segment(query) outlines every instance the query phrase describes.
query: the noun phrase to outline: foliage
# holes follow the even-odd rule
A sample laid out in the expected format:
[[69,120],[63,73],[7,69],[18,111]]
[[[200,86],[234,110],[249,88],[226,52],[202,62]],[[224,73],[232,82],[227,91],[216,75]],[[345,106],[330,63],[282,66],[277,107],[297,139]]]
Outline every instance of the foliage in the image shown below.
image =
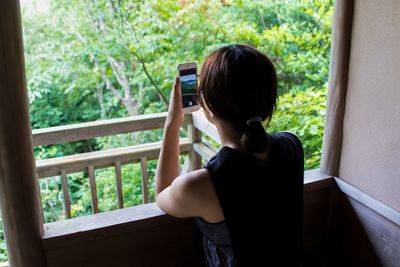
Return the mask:
[[310,88],[309,90],[296,93],[292,92],[286,93],[279,98],[279,104],[269,127],[272,132],[277,132],[283,129],[297,134],[302,142],[305,154],[305,168],[308,169],[318,168],[321,154],[321,140],[324,130],[324,122],[326,103],[326,96],[327,90],[324,88],[317,90]]
[[[331,20],[333,11],[332,0],[254,1],[218,1],[214,0],[200,1],[153,0],[149,1],[81,1],[53,0],[47,13],[24,11],[23,15],[28,85],[30,96],[32,127],[39,128],[130,115],[166,111],[165,97],[169,95],[177,63],[190,60],[201,62],[209,52],[223,45],[233,43],[245,43],[257,47],[272,59],[278,72],[280,94],[324,88],[328,74]],[[97,150],[116,142],[114,137],[102,140],[79,142],[48,147],[35,147],[36,156],[42,158],[59,156]],[[142,143],[149,134],[133,134],[128,144]]]
[[[297,134],[303,142],[307,169],[318,167],[323,134],[333,6],[333,0],[294,0],[288,1],[268,0],[203,0],[158,0],[132,1],[100,0],[96,1],[36,0],[31,3],[48,2],[47,10],[41,11],[32,5],[24,7],[22,11],[26,65],[26,70],[32,128],[42,128],[88,121],[165,111],[177,64],[181,62],[197,61],[200,65],[206,55],[220,46],[233,43],[245,43],[256,47],[267,54],[276,66],[279,82],[279,104],[269,128],[271,132],[288,130]],[[42,159],[155,141],[161,138],[162,130],[125,135],[121,135],[59,145],[35,147],[35,157]],[[64,219],[62,192],[59,176],[40,181],[44,217],[46,222]],[[92,213],[88,173],[68,174],[72,216],[80,216]],[[96,170],[96,174],[100,211],[116,209],[114,169]],[[124,194],[126,206],[141,204],[140,165],[130,164],[122,168]],[[154,182],[155,160],[148,163],[150,183]],[[0,235],[0,261],[5,259],[3,239]]]
[[4,240],[5,240],[4,235],[3,225],[2,220],[0,215],[0,262],[2,262],[7,261],[8,257],[7,258],[7,253],[6,246]]

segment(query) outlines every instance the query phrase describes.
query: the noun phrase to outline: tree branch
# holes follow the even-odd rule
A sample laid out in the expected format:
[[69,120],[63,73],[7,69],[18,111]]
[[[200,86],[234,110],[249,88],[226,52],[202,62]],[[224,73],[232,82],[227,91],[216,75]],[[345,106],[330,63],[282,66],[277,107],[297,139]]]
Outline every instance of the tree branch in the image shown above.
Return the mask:
[[130,52],[135,55],[137,57],[141,64],[143,70],[150,81],[150,82],[156,90],[160,98],[165,104],[168,107],[169,102],[167,98],[164,95],[161,90],[155,82],[152,77],[149,73],[147,69],[146,64],[143,58],[137,53],[133,51]]
[[[139,61],[145,74],[148,78],[150,82],[155,89],[160,98],[160,101],[161,99],[168,108],[169,103],[168,99],[165,97],[161,90],[153,79],[149,72],[148,72],[144,58],[137,52],[133,51],[130,49],[125,45],[119,43],[119,45],[126,49],[128,52],[133,54]],[[132,27],[129,27],[137,42],[139,42],[139,40],[135,32]]]
[[117,13],[117,11],[113,0],[108,0],[108,1],[110,4],[111,9],[113,13]]
[[[94,63],[99,69],[102,78],[105,83],[108,90],[112,92],[115,97],[124,104],[130,114],[137,113],[137,101],[134,100],[131,90],[128,78],[124,72],[125,66],[123,62],[119,62],[114,58],[106,54],[108,63],[111,65],[114,74],[118,82],[124,90],[124,97],[118,92],[102,69],[94,54],[90,54],[91,58]],[[167,107],[168,105],[168,99],[164,96],[162,92],[151,76],[147,69],[145,61],[143,57],[139,53],[132,51],[126,46],[118,43],[120,45],[135,56],[139,61],[146,75],[155,89],[160,98]],[[106,27],[101,17],[97,16],[87,7],[86,7],[90,17],[93,25],[94,31],[103,34],[101,35],[106,35],[107,33]],[[114,10],[114,8],[119,13],[122,18],[121,2],[117,0],[118,6],[116,4],[113,0],[108,0]],[[139,39],[132,27],[130,25],[130,29],[133,34],[136,41],[139,42]],[[85,43],[81,35],[78,33],[81,40]],[[94,4],[93,0],[90,0]],[[98,26],[96,29],[96,23]],[[89,0],[84,0],[86,2]],[[122,27],[125,25],[121,25]]]
[[119,62],[114,58],[110,56],[107,56],[107,59],[113,70],[115,76],[117,80],[124,90],[125,96],[125,98],[132,99],[132,94],[128,78],[126,76],[125,71],[124,73],[125,65],[123,62]]
[[[138,115],[137,102],[133,97],[129,83],[129,81],[124,72],[124,64],[119,62],[111,57],[112,56],[107,55],[107,60],[113,69],[113,73],[117,79],[118,83],[120,84],[124,91],[124,97],[122,96],[112,83],[103,70],[95,55],[93,53],[89,53],[91,59],[95,65],[99,70],[102,79],[106,85],[106,88],[116,97],[118,101],[122,103],[130,115]],[[107,34],[106,30],[105,25],[100,17],[98,15],[97,20],[90,20],[93,22],[98,21],[101,26],[99,30],[94,27],[94,31],[99,33]],[[79,32],[76,32],[78,38],[82,41],[84,45],[87,45],[85,40]],[[92,17],[93,14],[88,10],[89,15]]]
[[107,58],[113,70],[114,74],[125,93],[123,102],[128,111],[130,115],[134,115],[137,114],[137,102],[133,97],[129,81],[124,71],[126,65],[122,62],[118,62],[117,60],[110,56],[107,57]]
[[[94,54],[89,52],[89,55],[92,61],[99,70],[101,76],[103,81],[105,82],[106,86],[107,89],[112,92],[112,93],[118,100],[122,102],[124,100],[120,93],[118,91],[113,85],[112,83],[108,78],[104,71],[103,71],[101,66],[98,61],[94,55]],[[87,44],[85,40],[79,32],[75,32],[78,37],[82,42],[86,47],[87,45]]]
[[96,83],[96,93],[98,101],[100,106],[102,118],[107,118],[106,109],[105,111],[103,95],[102,85],[101,87],[99,83]]
[[91,54],[92,61],[93,61],[97,68],[98,68],[102,78],[106,85],[106,88],[110,91],[111,91],[114,96],[120,101],[123,102],[124,99],[118,91],[113,85],[111,81],[108,78],[104,71],[103,71],[101,66],[95,57]]

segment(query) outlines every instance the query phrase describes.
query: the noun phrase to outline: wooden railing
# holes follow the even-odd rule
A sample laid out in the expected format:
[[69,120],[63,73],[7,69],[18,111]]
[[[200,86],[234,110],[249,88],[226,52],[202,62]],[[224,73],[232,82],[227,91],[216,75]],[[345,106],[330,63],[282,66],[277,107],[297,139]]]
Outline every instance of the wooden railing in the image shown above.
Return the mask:
[[[143,203],[149,203],[149,195],[147,171],[147,161],[157,159],[161,148],[161,142],[151,143],[105,150],[74,155],[41,160],[37,160],[36,164],[38,177],[40,179],[57,176],[61,177],[64,206],[66,218],[71,218],[71,206],[67,175],[72,173],[87,172],[89,177],[92,210],[94,214],[99,212],[96,181],[95,170],[111,167],[115,169],[116,192],[118,208],[124,208],[121,168],[124,164],[140,163],[141,169],[141,179],[143,198]],[[33,130],[33,142],[34,146],[59,144],[76,141],[86,140],[99,137],[163,128],[167,113],[158,113],[160,114],[143,115],[125,118],[105,120],[43,129]],[[205,118],[203,113],[198,112],[185,115],[184,126],[187,126],[188,138],[180,139],[180,154],[188,154],[188,159],[181,172],[201,168],[201,157],[208,161],[215,153],[215,149],[211,144],[202,141],[201,133],[203,132],[219,143],[219,138],[215,128]]]
[[[42,243],[48,267],[74,266],[78,263],[83,266],[131,266],[134,254],[135,266],[200,266],[196,246],[195,224],[192,219],[176,219],[167,215],[154,203],[142,205],[60,221],[45,224]],[[92,197],[93,213],[98,212],[97,205],[95,169],[113,166],[116,171],[117,190],[119,207],[123,207],[123,199],[120,169],[121,165],[133,162],[140,162],[142,169],[143,202],[147,202],[146,197],[147,180],[146,161],[157,158],[160,150],[160,143],[152,143],[57,158],[37,161],[37,170],[39,178],[61,174],[63,181],[64,194],[68,196],[66,174],[78,171],[88,171],[90,180]],[[166,114],[154,114],[121,119],[87,123],[33,131],[34,145],[61,143],[83,140],[96,137],[160,128],[164,126]],[[325,242],[326,224],[329,213],[330,188],[332,179],[316,170],[305,172],[305,232],[305,255],[312,260]],[[201,159],[209,160],[218,151],[214,145],[220,143],[218,132],[215,127],[207,121],[203,113],[197,112],[185,116],[185,123],[189,138],[180,140],[181,153],[188,153],[188,165],[181,170],[201,168]],[[66,198],[64,205],[69,208],[69,202]]]

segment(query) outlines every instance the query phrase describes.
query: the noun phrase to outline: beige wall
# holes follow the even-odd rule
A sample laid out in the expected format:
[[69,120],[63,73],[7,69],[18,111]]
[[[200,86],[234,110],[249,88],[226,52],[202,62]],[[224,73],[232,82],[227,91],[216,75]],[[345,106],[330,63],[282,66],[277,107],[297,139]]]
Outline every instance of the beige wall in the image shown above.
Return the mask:
[[386,204],[400,211],[400,0],[356,0],[355,3],[350,62],[350,69],[344,121],[344,133],[341,160],[340,164],[339,177],[352,184]]

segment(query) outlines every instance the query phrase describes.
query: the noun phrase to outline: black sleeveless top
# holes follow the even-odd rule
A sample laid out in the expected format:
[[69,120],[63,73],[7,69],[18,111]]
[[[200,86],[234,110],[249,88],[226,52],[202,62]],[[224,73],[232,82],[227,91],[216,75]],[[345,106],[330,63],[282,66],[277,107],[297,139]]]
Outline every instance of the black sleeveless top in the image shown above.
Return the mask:
[[288,132],[272,134],[268,161],[260,160],[250,153],[224,146],[205,166],[210,175],[225,218],[221,223],[209,223],[200,218],[195,218],[196,223],[203,235],[203,244],[206,260],[208,266],[265,266],[273,264],[277,266],[300,266],[303,244],[303,191],[304,169],[304,157],[302,145],[296,135]]

